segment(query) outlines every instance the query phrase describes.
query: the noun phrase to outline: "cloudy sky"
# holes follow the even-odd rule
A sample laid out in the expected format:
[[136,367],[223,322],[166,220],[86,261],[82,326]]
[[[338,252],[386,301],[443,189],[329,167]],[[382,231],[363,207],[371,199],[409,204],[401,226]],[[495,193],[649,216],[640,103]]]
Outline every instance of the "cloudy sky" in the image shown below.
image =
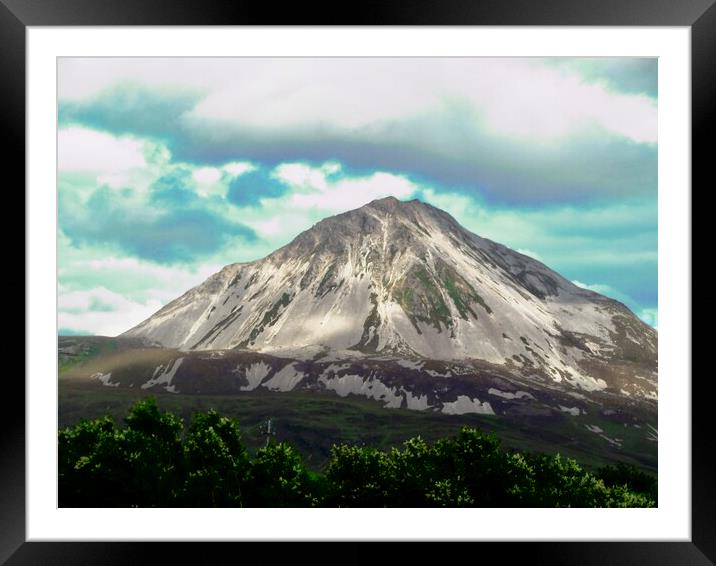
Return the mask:
[[59,333],[115,335],[123,332],[228,263],[260,259],[324,217],[354,208],[380,197],[419,198],[452,213],[467,229],[537,258],[576,283],[624,302],[647,323],[657,325],[657,64],[655,59],[372,58],[114,59],[65,58],[58,61],[58,173]]

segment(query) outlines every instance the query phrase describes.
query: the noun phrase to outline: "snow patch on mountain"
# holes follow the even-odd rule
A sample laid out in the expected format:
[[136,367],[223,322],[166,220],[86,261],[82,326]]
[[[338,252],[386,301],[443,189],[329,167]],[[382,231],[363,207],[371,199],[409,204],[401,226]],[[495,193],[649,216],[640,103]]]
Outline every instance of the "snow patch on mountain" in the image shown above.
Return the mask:
[[251,391],[257,388],[265,377],[269,374],[271,368],[267,363],[262,362],[252,364],[247,368],[238,368],[235,370],[238,374],[243,369],[244,375],[248,382],[248,385],[242,386],[241,385],[240,390],[245,391]]
[[291,391],[304,379],[305,375],[304,373],[296,369],[296,363],[287,365],[283,368],[267,381],[262,384],[262,386],[270,390],[277,391]]
[[507,399],[535,399],[533,395],[527,392],[523,391],[518,391],[514,393],[510,392],[504,392],[495,388],[488,389],[488,394],[499,397]]
[[374,378],[365,379],[358,375],[348,374],[338,377],[327,378],[325,375],[320,375],[319,380],[326,388],[335,392],[341,397],[345,397],[351,394],[357,395],[382,401],[387,408],[399,408],[403,400],[403,396],[397,393],[395,388],[389,388],[379,380]]
[[404,359],[400,359],[395,362],[402,367],[409,369],[420,370],[423,366],[425,362],[423,361],[419,361]]
[[401,388],[406,400],[406,405],[408,409],[413,410],[418,410],[420,411],[425,410],[432,406],[428,402],[428,394],[415,396],[411,392]]
[[115,387],[119,387],[120,382],[110,382],[111,376],[111,372],[104,374],[99,372],[92,375],[90,379],[96,379],[101,382],[104,386]]
[[163,367],[162,365],[155,369],[153,377],[143,384],[141,386],[142,389],[147,389],[159,385],[164,385],[164,389],[169,392],[176,393],[178,392],[172,382],[179,368],[185,358],[181,357],[172,361],[171,361],[163,372],[158,373]]
[[458,415],[472,413],[490,415],[494,415],[495,413],[489,402],[480,402],[480,400],[476,398],[471,398],[465,395],[459,395],[456,401],[450,402],[443,402],[442,412],[446,414],[454,414]]

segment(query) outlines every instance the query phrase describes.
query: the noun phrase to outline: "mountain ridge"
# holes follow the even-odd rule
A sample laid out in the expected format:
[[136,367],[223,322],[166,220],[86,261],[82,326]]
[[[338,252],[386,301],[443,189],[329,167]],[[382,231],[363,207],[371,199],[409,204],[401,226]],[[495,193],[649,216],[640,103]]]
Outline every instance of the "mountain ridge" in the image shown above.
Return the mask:
[[341,353],[341,357],[396,356],[412,359],[488,362],[517,374],[577,391],[607,390],[647,400],[656,400],[657,334],[619,302],[577,286],[537,260],[465,230],[450,214],[419,200],[403,201],[390,196],[320,221],[274,252],[256,261],[230,264],[121,336],[144,338],[180,350],[221,350],[240,349],[306,358],[321,352]]

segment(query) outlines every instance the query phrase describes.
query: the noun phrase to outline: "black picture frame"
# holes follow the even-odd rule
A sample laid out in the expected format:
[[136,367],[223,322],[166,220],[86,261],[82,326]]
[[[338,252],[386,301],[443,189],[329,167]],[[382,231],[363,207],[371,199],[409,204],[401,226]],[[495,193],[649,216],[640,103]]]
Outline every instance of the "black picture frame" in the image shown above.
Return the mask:
[[[705,138],[714,130],[714,102],[716,95],[716,0],[544,0],[540,2],[525,0],[416,0],[399,2],[394,0],[366,0],[343,12],[324,6],[286,3],[278,9],[272,3],[171,0],[0,0],[0,65],[3,129],[9,147],[4,153],[16,186],[25,186],[25,39],[27,26],[142,25],[490,25],[591,26],[685,26],[691,29],[692,123],[692,181],[705,185],[711,158]],[[478,555],[472,547],[466,551],[482,560],[492,553],[540,564],[695,564],[716,564],[716,460],[711,417],[712,380],[709,372],[691,373],[692,396],[692,536],[690,542],[585,542],[465,543],[481,545]],[[0,438],[0,562],[11,565],[34,564],[120,564],[143,563],[150,557],[146,548],[160,552],[165,563],[176,560],[206,562],[217,547],[227,548],[214,543],[54,542],[25,542],[25,385],[16,374],[5,376],[4,399],[12,399],[16,413],[6,413]],[[274,560],[278,554],[300,560],[304,554],[314,561],[335,561],[338,555],[344,563],[364,563],[385,550],[375,548],[376,543],[353,543],[348,553],[343,546],[318,552],[301,543],[273,544],[266,553]],[[401,550],[402,562],[423,555],[423,545],[415,544]],[[244,551],[238,560],[251,556]]]

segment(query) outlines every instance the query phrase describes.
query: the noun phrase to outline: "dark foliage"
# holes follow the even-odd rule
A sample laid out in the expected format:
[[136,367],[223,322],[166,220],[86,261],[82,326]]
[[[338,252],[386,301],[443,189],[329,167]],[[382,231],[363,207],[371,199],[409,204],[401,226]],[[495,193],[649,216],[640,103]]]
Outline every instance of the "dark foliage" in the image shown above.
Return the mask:
[[59,506],[64,507],[115,507],[126,506],[157,507],[311,507],[654,507],[657,500],[657,479],[628,465],[606,466],[591,474],[574,460],[557,455],[531,454],[504,450],[495,435],[465,427],[456,436],[428,444],[418,436],[387,453],[368,446],[335,445],[323,474],[307,471],[300,454],[289,443],[270,441],[252,456],[243,444],[237,422],[214,411],[195,414],[186,432],[182,420],[171,413],[160,411],[152,397],[139,402],[129,411],[123,428],[107,417],[83,422],[59,432]]
[[598,471],[597,475],[607,486],[612,487],[622,486],[631,491],[646,495],[655,501],[657,501],[658,487],[656,478],[634,467],[622,464],[604,466]]

